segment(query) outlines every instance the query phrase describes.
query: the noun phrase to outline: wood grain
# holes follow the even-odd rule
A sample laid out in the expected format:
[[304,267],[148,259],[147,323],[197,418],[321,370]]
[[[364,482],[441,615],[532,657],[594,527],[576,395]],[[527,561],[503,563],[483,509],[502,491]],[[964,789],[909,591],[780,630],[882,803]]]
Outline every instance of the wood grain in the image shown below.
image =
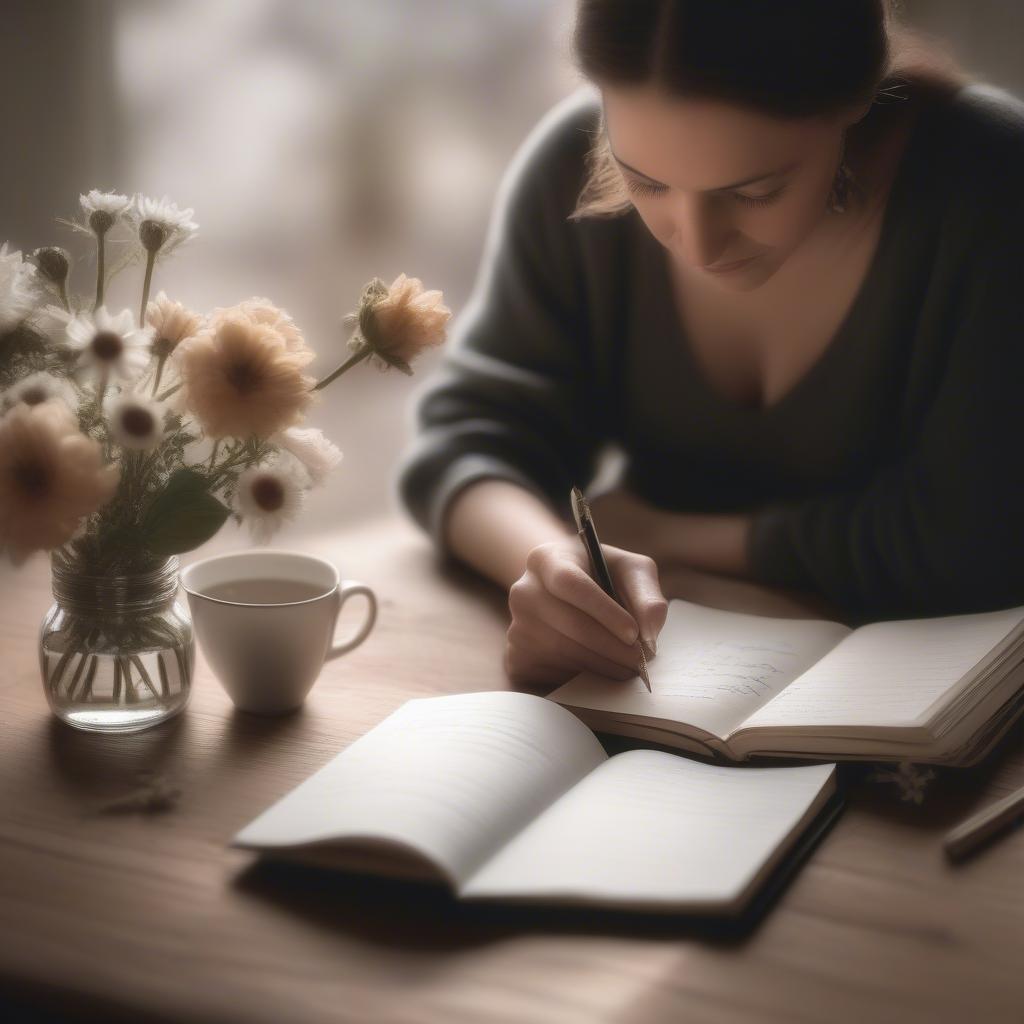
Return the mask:
[[[1015,728],[995,758],[974,770],[940,772],[920,806],[900,801],[896,788],[854,774],[848,808],[759,926],[743,939],[728,939],[676,922],[619,921],[609,916],[526,915],[456,905],[442,892],[293,869],[254,867],[249,856],[224,846],[237,829],[410,697],[508,686],[500,666],[507,620],[504,594],[466,572],[441,567],[422,534],[398,517],[291,545],[332,557],[345,574],[375,586],[381,605],[377,628],[363,647],[327,666],[302,711],[287,718],[257,719],[235,712],[199,653],[193,703],[177,721],[131,737],[98,737],[77,732],[53,720],[44,700],[36,657],[36,632],[50,600],[46,560],[0,572],[0,988],[7,998],[45,1013],[101,1011],[105,1019],[229,1022],[337,1021],[438,1022],[842,1021],[1020,1021],[1024,1016],[1020,944],[1024,931],[1024,834],[1012,835],[959,868],[944,861],[940,838],[957,820],[1024,782],[1021,730]],[[142,770],[156,772],[182,790],[175,807],[160,814],[102,813],[102,806],[132,791]]]

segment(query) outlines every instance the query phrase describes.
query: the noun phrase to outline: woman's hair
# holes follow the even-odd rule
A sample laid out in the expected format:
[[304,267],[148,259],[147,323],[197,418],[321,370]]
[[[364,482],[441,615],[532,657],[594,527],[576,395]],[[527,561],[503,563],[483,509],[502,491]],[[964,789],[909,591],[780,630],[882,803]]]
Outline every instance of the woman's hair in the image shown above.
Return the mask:
[[[868,114],[857,126],[859,134],[870,138],[875,108],[907,97],[907,89],[920,93],[951,91],[969,78],[939,41],[898,21],[894,0],[579,0],[573,37],[573,58],[582,75],[601,86],[652,86],[672,96],[725,100],[770,116],[797,117],[828,114],[859,102],[874,101]],[[587,158],[587,176],[570,219],[621,214],[633,208],[627,188],[610,148],[602,110]]]

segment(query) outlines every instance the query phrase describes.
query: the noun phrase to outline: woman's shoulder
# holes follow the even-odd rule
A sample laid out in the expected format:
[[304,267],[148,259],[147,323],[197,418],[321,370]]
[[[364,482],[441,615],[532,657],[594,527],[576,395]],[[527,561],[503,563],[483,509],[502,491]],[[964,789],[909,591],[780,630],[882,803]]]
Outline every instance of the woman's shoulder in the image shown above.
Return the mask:
[[530,129],[516,150],[505,172],[500,190],[508,202],[521,209],[524,205],[533,213],[561,220],[571,212],[585,180],[587,169],[587,156],[599,126],[601,107],[600,95],[593,86],[586,83],[551,106]]
[[594,86],[588,83],[579,87],[553,104],[532,127],[521,144],[516,159],[531,162],[549,162],[555,166],[565,163],[573,164],[586,154],[599,124],[601,108],[600,94]]
[[941,191],[947,201],[967,215],[1012,215],[1023,208],[1019,196],[1024,174],[1024,99],[1005,89],[987,82],[975,80],[962,85],[934,110],[935,143],[936,149],[929,173],[935,174],[946,187]]
[[984,146],[986,155],[1004,147],[1019,150],[1024,143],[1024,99],[1006,89],[981,80],[974,80],[958,88],[948,99],[948,126],[951,138]]

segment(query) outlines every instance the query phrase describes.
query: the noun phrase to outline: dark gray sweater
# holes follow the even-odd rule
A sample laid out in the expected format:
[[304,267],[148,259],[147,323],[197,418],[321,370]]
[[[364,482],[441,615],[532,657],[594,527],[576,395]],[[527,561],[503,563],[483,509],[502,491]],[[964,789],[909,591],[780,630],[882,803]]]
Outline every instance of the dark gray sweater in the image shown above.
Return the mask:
[[749,554],[756,580],[820,594],[859,620],[978,611],[1024,603],[1024,403],[1019,395],[1024,384],[1024,102],[995,86],[974,82],[944,101],[927,104],[915,125],[891,191],[875,258],[844,322],[822,356],[779,402],[766,409],[740,408],[710,390],[691,353],[673,304],[667,254],[633,210],[619,217],[567,221],[584,179],[584,159],[600,108],[597,93],[587,86],[552,108],[525,140],[502,181],[472,301],[456,319],[442,365],[415,394],[417,437],[398,468],[397,492],[409,513],[432,537],[441,558],[452,557],[440,541],[443,516],[457,490],[484,476],[510,479],[533,491],[569,520],[569,486],[591,480],[605,446],[618,446],[628,460],[624,483],[656,505],[679,512],[753,512]]

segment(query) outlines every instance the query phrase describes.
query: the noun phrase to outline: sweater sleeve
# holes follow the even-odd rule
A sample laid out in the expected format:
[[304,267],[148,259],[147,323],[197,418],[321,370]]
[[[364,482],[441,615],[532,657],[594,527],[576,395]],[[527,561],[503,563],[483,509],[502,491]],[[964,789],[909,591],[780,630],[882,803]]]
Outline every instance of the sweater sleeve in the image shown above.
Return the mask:
[[1024,457],[1019,450],[1024,437],[1024,264],[1018,249],[1024,222],[1018,202],[1005,205],[963,244],[966,284],[960,318],[949,337],[945,367],[917,436],[859,490],[814,499],[765,505],[755,512],[747,550],[755,577],[766,583],[816,592],[865,619],[929,616],[988,610],[1024,603]]
[[450,556],[444,545],[444,519],[454,497],[470,483],[487,477],[507,479],[533,492],[564,517],[569,515],[569,491],[574,481],[583,486],[593,473],[600,433],[591,416],[588,323],[578,245],[573,222],[568,222],[580,184],[587,136],[580,130],[580,106],[564,101],[547,114],[524,141],[501,181],[490,222],[480,269],[470,301],[456,321],[438,369],[414,397],[415,438],[401,459],[396,476],[397,495],[402,505],[433,540],[439,555]]

